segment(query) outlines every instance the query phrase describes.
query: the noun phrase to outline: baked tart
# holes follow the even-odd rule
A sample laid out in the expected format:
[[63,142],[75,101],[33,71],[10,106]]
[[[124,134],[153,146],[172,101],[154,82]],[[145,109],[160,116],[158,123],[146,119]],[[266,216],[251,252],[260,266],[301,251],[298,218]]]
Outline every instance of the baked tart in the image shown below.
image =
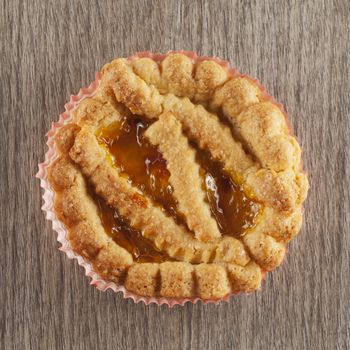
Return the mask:
[[233,293],[254,291],[259,288],[264,273],[280,265],[285,255],[286,245],[299,231],[302,223],[302,205],[307,195],[308,181],[301,168],[301,151],[287,124],[284,111],[255,80],[240,74],[214,59],[197,58],[185,53],[170,53],[166,55],[146,56],[138,55],[128,59],[116,59],[104,66],[98,77],[98,85],[91,96],[81,99],[67,121],[54,136],[57,157],[48,167],[48,181],[54,193],[54,212],[67,231],[67,238],[72,250],[91,264],[93,269],[103,280],[116,283],[135,295],[160,298],[199,298],[205,300],[219,300]]

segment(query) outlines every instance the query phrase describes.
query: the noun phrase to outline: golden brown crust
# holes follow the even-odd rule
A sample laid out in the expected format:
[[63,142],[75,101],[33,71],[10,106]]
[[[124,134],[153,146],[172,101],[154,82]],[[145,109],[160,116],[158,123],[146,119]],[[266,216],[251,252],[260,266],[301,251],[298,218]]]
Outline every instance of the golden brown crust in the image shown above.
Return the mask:
[[193,67],[192,60],[188,57],[184,55],[180,54],[173,54],[168,56],[161,62],[162,72],[162,81],[167,91],[179,96],[184,96],[193,97],[195,90],[195,84],[192,76],[193,74]]
[[[81,102],[77,108],[73,113],[73,121],[83,127],[87,128],[92,131],[114,122],[120,122],[122,118],[119,111],[116,106],[107,101],[102,102],[96,98],[86,98]],[[71,145],[68,150],[73,146]]]
[[255,290],[259,288],[261,283],[262,278],[262,274],[261,269],[259,265],[252,261],[244,267],[242,267],[237,265],[229,264],[226,267],[229,279],[231,284],[231,288],[233,292],[250,292]]
[[300,207],[295,211],[291,214],[286,214],[282,212],[279,212],[271,208],[266,207],[261,215],[258,226],[260,231],[274,238],[279,242],[287,243],[299,232],[302,224],[302,208]]
[[198,63],[196,67],[195,76],[196,86],[196,90],[195,100],[199,102],[206,102],[213,94],[228,78],[228,74],[227,70],[215,62],[210,60],[206,60]]
[[281,264],[285,255],[286,250],[284,244],[276,241],[274,238],[258,230],[254,230],[247,233],[243,238],[245,245],[249,250],[252,256],[257,263],[265,270],[271,270],[275,268]]
[[[73,114],[73,121],[61,128],[54,139],[59,155],[49,168],[48,179],[55,193],[54,209],[58,218],[67,227],[69,243],[75,252],[91,262],[95,271],[104,279],[124,284],[128,290],[139,295],[178,298],[198,296],[203,299],[219,299],[231,292],[249,292],[259,288],[264,270],[274,269],[282,262],[286,249],[285,244],[299,232],[302,220],[302,204],[306,197],[308,188],[307,176],[300,171],[300,148],[294,137],[290,134],[283,114],[277,106],[267,101],[266,95],[254,81],[248,78],[233,75],[225,68],[210,60],[194,62],[183,54],[170,54],[160,63],[148,58],[129,60],[117,59],[103,67],[100,85],[94,97],[82,100]],[[186,228],[178,224],[148,197],[129,182],[112,163],[105,148],[97,142],[96,131],[115,123],[120,123],[132,114],[141,115],[157,121],[145,132],[152,144],[156,145],[166,160],[175,196],[191,230],[195,233],[197,238]],[[255,226],[246,231],[241,239],[221,235],[204,199],[198,174],[199,166],[194,160],[194,151],[189,146],[187,137],[196,142],[200,148],[210,152],[213,158],[219,161],[227,172],[244,187],[247,194],[262,204],[263,208]],[[100,196],[136,229],[142,230],[144,236],[152,241],[155,247],[178,260],[159,263],[136,263],[128,252],[108,236],[102,225],[96,204],[88,191],[87,181],[95,193]],[[230,128],[222,121],[223,115],[230,122]],[[189,185],[180,183],[185,175]]]
[[262,94],[258,86],[252,81],[247,78],[243,77],[233,77],[226,82],[223,86],[215,90],[211,101],[210,106],[213,110],[218,110],[222,108],[225,114],[228,114],[233,117],[238,115],[248,107],[257,103],[261,100]]
[[111,87],[118,102],[128,101],[126,105],[131,111],[133,113],[137,115],[154,115],[156,116],[162,113],[162,109],[160,103],[161,98],[158,92],[155,88],[147,86],[147,84],[133,73],[131,68],[124,59],[116,59],[102,68],[102,84]]
[[145,134],[153,145],[158,146],[160,151],[167,162],[167,167],[170,173],[170,182],[174,190],[174,194],[178,202],[178,210],[185,216],[189,229],[195,232],[197,239],[207,242],[212,240],[221,236],[216,222],[210,212],[209,206],[205,201],[205,194],[202,188],[202,181],[200,175],[200,168],[195,159],[195,151],[189,146],[187,138],[182,134],[181,125],[171,113],[161,114],[158,121],[151,125],[148,129]]
[[288,129],[285,121],[285,117],[278,107],[270,102],[263,102],[251,106],[244,110],[237,116],[229,118],[237,131],[244,140],[250,149],[261,163],[264,168],[271,169],[275,171],[283,171],[298,166],[300,162],[300,149],[295,139],[288,134]]
[[227,273],[224,267],[219,265],[213,264],[200,264],[195,266],[195,271],[197,288],[197,292],[200,297],[204,299],[217,299],[222,298],[230,292],[229,279],[228,281]]
[[162,93],[166,93],[167,92],[165,88],[163,87],[161,75],[158,64],[153,59],[149,58],[141,58],[134,60],[131,62],[133,70],[137,73],[136,74],[149,84],[151,84],[157,87]]
[[191,59],[184,55],[180,54],[171,54],[160,64],[149,58],[141,58],[133,60],[131,63],[134,72],[148,84],[153,85],[158,89],[160,93],[165,94],[169,92],[179,96],[193,97],[196,101],[205,102],[210,98],[218,87],[225,83],[228,78],[228,71],[220,65],[211,60],[207,60],[201,61],[194,65]]
[[159,264],[153,263],[145,263],[143,264],[135,264],[129,269],[125,284],[125,287],[130,291],[136,294],[150,297],[156,295],[156,288],[158,284],[157,282],[159,274]]
[[69,123],[60,129],[55,137],[55,144],[57,148],[60,153],[68,153],[74,142],[76,134],[80,131],[81,128],[76,124],[72,123]]
[[94,260],[100,251],[104,246],[107,242],[106,237],[103,233],[101,236],[101,230],[99,230],[95,227],[91,226],[89,222],[83,221],[74,226],[69,228],[68,237],[70,243],[73,250],[81,255],[85,258],[89,260]]
[[79,175],[79,171],[67,155],[62,155],[53,162],[48,170],[48,179],[54,191],[58,192],[70,187],[76,182],[76,179]]
[[160,265],[160,275],[161,281],[160,283],[161,287],[160,291],[160,295],[171,298],[176,297],[190,297],[195,295],[195,285],[193,276],[194,270],[193,265],[183,262],[166,262],[161,264]]
[[262,275],[260,267],[253,262],[249,263],[247,267],[243,267],[231,264],[222,265],[216,264],[205,264],[193,265],[183,262],[165,262],[160,264],[152,263],[136,264],[131,267],[128,272],[125,283],[125,287],[130,291],[139,295],[149,296],[159,296],[169,298],[180,298],[198,296],[204,299],[219,299],[225,297],[228,293],[241,291],[248,292],[258,289],[261,283]]
[[286,171],[278,173],[265,169],[261,169],[256,172],[251,173],[247,176],[245,184],[247,191],[254,188],[254,197],[267,205],[279,211],[286,212],[294,212],[301,205],[300,198],[300,193],[301,189],[298,185],[298,182],[293,171]]

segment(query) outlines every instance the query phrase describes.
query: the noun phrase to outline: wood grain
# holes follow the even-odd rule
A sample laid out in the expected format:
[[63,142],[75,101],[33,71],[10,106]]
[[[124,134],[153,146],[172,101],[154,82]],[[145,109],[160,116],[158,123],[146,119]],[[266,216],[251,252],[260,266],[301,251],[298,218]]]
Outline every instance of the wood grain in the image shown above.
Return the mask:
[[[350,202],[349,198],[350,178],[349,142],[350,124],[350,7],[348,0],[290,1],[145,1],[41,1],[1,0],[0,5],[1,84],[0,103],[0,150],[1,154],[0,185],[1,255],[0,284],[0,348],[9,349],[345,349],[350,347]],[[219,306],[196,304],[172,309],[133,303],[110,291],[103,294],[90,286],[81,267],[59,252],[55,235],[40,209],[42,202],[39,182],[33,177],[45,153],[45,134],[52,121],[56,120],[69,96],[94,79],[94,72],[114,57],[127,56],[137,51],[148,50],[165,52],[170,49],[183,49],[227,59],[241,71],[258,78],[277,99],[285,104],[296,133],[304,149],[304,162],[310,177],[311,189],[306,205],[304,226],[300,235],[290,244],[288,257],[282,267],[268,276],[261,291],[251,295],[237,297]]]

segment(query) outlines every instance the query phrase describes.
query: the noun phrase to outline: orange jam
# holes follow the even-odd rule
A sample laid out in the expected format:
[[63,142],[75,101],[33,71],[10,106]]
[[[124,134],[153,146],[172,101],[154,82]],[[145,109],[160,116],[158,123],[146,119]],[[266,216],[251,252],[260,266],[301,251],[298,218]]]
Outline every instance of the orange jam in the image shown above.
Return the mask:
[[[219,163],[214,160],[207,152],[197,149],[196,155],[196,159],[201,168],[201,172],[204,179],[204,185],[211,211],[217,222],[220,230],[222,234],[234,236],[238,238],[243,236],[248,229],[253,227],[259,212],[260,205],[247,197],[243,190],[242,186],[237,185],[232,179],[222,168]],[[193,147],[197,146],[193,143],[191,143]]]
[[[155,146],[151,145],[144,136],[145,131],[151,122],[145,118],[133,116],[125,118],[122,122],[100,130],[97,134],[99,142],[106,146],[113,161],[123,174],[129,178],[132,184],[138,187],[156,203],[160,205],[179,223],[183,223],[184,219],[177,211],[177,202],[173,195],[173,189],[169,182],[170,173],[167,169],[165,160]],[[210,155],[198,148],[195,143],[191,142],[192,147],[196,148],[196,159],[201,168],[201,175],[203,179],[203,185],[209,205],[223,235],[238,237],[243,236],[246,230],[254,226],[260,208],[259,204],[247,197],[242,188],[233,181],[230,176],[223,171],[219,163],[212,159]],[[148,253],[148,258],[154,258],[154,253],[160,259],[164,258],[163,254],[154,250],[153,245],[140,234],[127,227],[125,223],[121,225],[121,220],[116,213],[106,214],[110,209],[101,206],[103,219],[108,231],[125,232],[117,237],[123,236],[121,243],[117,240],[119,244],[125,247],[130,251],[137,250],[134,256],[142,256],[143,260]],[[137,239],[141,243],[136,243]]]
[[173,261],[167,254],[157,250],[154,246],[153,242],[143,237],[141,232],[133,229],[120,217],[116,211],[109,207],[105,201],[97,196],[93,195],[94,199],[97,204],[102,224],[107,234],[120,246],[127,250],[133,257],[134,261],[139,262],[150,262],[159,263],[165,261]]
[[151,198],[165,208],[172,216],[176,215],[176,211],[177,203],[173,196],[173,189],[169,183],[170,174],[166,166],[166,161],[158,151],[143,135],[145,131],[150,124],[146,119],[134,117],[127,117],[121,123],[101,130],[98,134],[98,139],[106,145],[113,158],[114,163],[120,170],[122,175],[125,174],[131,181],[131,183],[138,187]]

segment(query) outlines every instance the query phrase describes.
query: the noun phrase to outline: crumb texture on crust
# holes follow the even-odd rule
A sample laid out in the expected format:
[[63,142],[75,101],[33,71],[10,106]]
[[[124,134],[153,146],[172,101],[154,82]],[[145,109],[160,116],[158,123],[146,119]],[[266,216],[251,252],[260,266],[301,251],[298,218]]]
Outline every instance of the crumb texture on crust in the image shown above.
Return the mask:
[[[54,212],[67,229],[69,242],[73,250],[91,263],[95,271],[106,280],[122,284],[133,293],[149,297],[221,299],[230,293],[249,292],[259,289],[264,271],[272,270],[281,264],[286,252],[286,244],[299,232],[302,221],[302,205],[307,196],[308,180],[301,168],[301,152],[298,143],[289,130],[284,113],[255,81],[231,71],[210,59],[196,61],[184,54],[173,53],[158,62],[150,58],[116,59],[103,67],[99,86],[94,96],[82,100],[72,114],[72,120],[54,135],[58,157],[49,167],[48,179],[55,193]],[[157,202],[135,186],[114,163],[113,158],[96,137],[100,129],[123,125],[124,120],[132,116],[139,116],[150,121],[144,136],[164,157],[178,211],[184,219],[182,223],[169,216]],[[262,209],[254,226],[247,229],[241,237],[231,237],[222,234],[216,218],[212,214],[206,198],[193,144],[217,162],[233,181],[241,186],[248,196],[261,204]],[[158,251],[165,252],[170,261],[152,262],[139,262],[106,231],[95,196],[99,197],[134,229],[139,231]]]

